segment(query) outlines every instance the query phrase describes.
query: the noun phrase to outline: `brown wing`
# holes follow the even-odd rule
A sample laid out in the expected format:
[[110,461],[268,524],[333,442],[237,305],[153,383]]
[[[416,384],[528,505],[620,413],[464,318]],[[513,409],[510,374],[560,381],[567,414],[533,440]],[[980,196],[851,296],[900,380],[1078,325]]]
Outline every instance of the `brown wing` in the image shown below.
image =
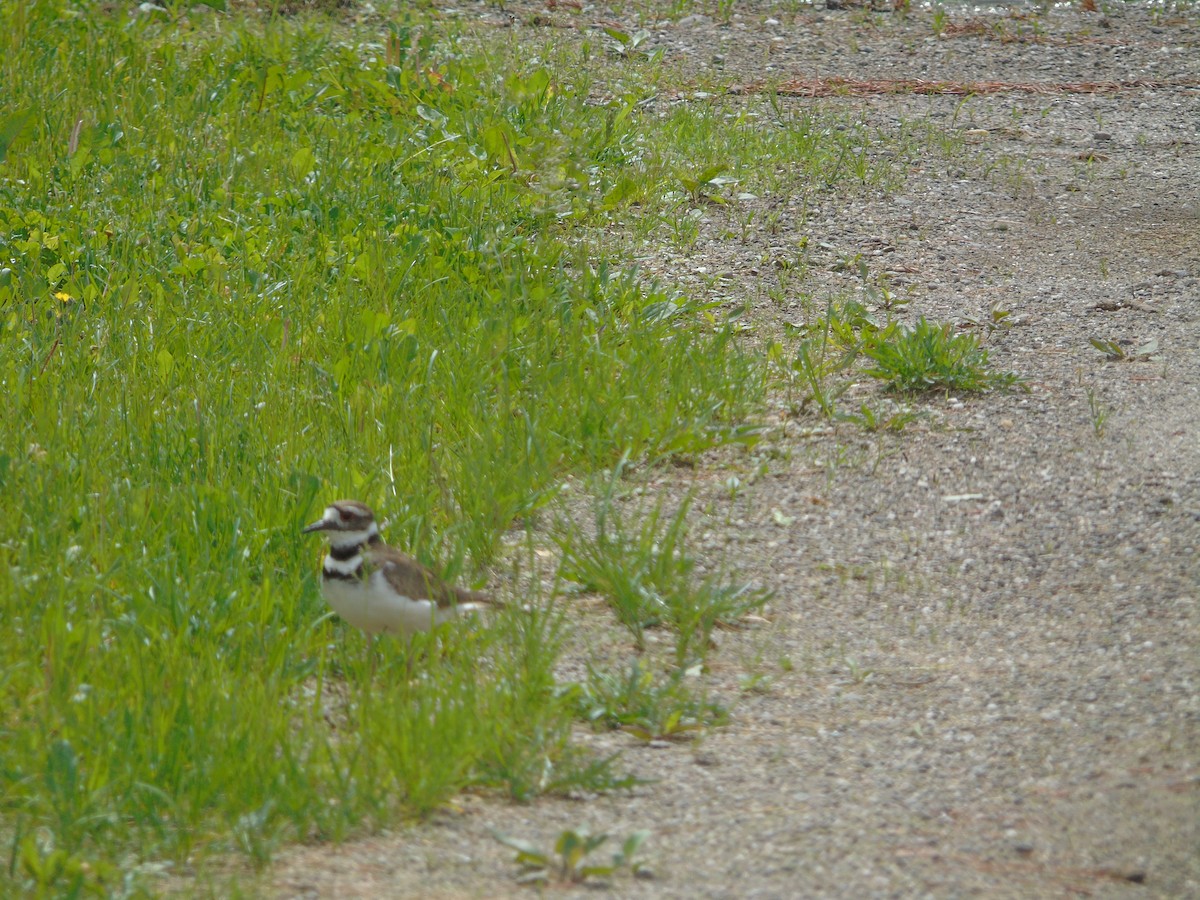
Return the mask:
[[365,548],[366,555],[371,564],[381,570],[389,583],[398,593],[416,600],[426,599],[434,601],[441,608],[470,603],[488,605],[497,605],[495,600],[486,594],[447,584],[431,570],[413,558],[395,549],[382,544],[376,544]]

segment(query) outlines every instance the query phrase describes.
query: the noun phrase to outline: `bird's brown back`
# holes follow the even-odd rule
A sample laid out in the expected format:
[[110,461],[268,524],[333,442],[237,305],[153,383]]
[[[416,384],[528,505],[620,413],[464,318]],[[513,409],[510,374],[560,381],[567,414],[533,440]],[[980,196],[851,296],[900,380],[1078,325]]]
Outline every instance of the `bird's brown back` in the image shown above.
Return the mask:
[[442,608],[465,604],[500,605],[490,595],[448,584],[427,567],[407,554],[376,541],[365,548],[366,559],[374,566],[382,570],[389,583],[397,592],[414,600],[430,599]]

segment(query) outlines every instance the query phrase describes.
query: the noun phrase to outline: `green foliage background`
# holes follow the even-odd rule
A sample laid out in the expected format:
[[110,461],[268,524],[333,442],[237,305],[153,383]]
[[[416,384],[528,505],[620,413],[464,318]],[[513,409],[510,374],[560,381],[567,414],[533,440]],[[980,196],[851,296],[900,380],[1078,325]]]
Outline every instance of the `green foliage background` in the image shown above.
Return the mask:
[[[593,105],[584,68],[467,48],[452,30],[413,18],[351,28],[324,20],[173,19],[80,3],[36,2],[0,6],[0,432],[0,808],[1,886],[50,890],[109,885],[147,859],[186,859],[205,847],[238,847],[262,859],[278,840],[330,835],[430,809],[471,781],[527,795],[566,778],[604,774],[566,742],[571,711],[555,697],[551,672],[561,622],[551,617],[449,650],[449,662],[410,685],[401,676],[356,694],[357,635],[334,635],[315,586],[316,548],[296,532],[332,496],[356,496],[386,508],[392,540],[470,581],[493,556],[502,532],[546,502],[564,473],[604,466],[621,457],[691,452],[731,439],[764,390],[764,367],[710,311],[638,281],[588,237],[613,212],[663,189],[642,163],[635,95]],[[333,690],[350,693],[335,729],[323,704]]]

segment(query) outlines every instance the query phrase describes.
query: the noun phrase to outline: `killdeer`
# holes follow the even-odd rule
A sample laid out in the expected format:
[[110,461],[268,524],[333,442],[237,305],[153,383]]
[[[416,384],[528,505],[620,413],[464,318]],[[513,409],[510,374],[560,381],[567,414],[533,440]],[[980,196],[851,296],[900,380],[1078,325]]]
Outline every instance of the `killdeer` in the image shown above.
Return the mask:
[[447,584],[421,563],[384,543],[380,536],[373,511],[363,503],[352,500],[339,500],[327,507],[321,519],[304,528],[302,533],[329,532],[329,547],[323,563],[322,594],[331,607],[345,620],[368,635],[369,639],[380,633],[399,634],[406,639],[415,632],[427,631],[460,615],[500,604],[488,595]]

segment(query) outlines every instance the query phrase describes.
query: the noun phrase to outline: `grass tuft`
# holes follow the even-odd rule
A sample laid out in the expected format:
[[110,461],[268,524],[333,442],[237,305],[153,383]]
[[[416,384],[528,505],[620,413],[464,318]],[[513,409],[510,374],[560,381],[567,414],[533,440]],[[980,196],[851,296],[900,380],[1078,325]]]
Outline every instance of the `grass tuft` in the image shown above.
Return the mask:
[[587,681],[571,686],[567,692],[579,717],[598,729],[622,729],[643,740],[678,739],[692,737],[706,729],[727,724],[729,717],[727,710],[696,690],[697,679],[683,669],[675,668],[668,672],[658,672],[642,660],[635,660],[625,671],[607,671],[589,666]]
[[596,501],[594,534],[588,537],[575,528],[567,528],[558,539],[563,552],[562,576],[604,596],[621,622],[632,633],[640,650],[645,646],[645,629],[665,625],[674,631],[676,665],[682,670],[706,658],[713,631],[719,623],[732,623],[770,601],[771,592],[734,581],[720,573],[699,577],[696,558],[686,550],[687,520],[692,500],[687,498],[669,518],[660,502],[641,518],[636,530],[627,525],[615,502],[622,466],[616,468]]
[[902,327],[891,333],[890,339],[869,341],[861,351],[875,363],[866,373],[886,382],[888,389],[903,392],[918,392],[933,389],[978,391],[1012,387],[1021,381],[1014,373],[995,372],[989,368],[987,351],[980,346],[975,334],[955,333],[952,324],[933,325],[922,316],[914,327]]

